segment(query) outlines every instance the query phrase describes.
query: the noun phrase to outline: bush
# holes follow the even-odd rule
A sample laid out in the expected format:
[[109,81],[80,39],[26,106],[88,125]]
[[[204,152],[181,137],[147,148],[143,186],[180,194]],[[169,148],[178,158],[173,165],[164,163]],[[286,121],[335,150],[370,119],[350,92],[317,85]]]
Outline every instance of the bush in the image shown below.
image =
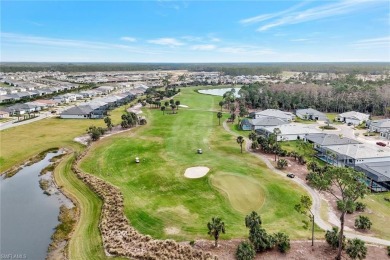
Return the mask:
[[256,253],[252,244],[251,243],[246,241],[242,241],[238,246],[236,253],[236,259],[241,260],[250,260],[254,259]]
[[[338,248],[339,244],[339,234],[338,229],[337,227],[333,227],[331,231],[326,231],[325,238],[328,244],[334,249]],[[345,236],[343,236],[343,247],[344,249],[345,241]]]
[[372,223],[368,217],[364,216],[358,216],[355,220],[355,226],[356,228],[366,230],[371,228],[372,224]]
[[280,252],[283,253],[287,252],[290,248],[290,240],[288,235],[284,233],[280,232],[278,232],[273,236],[275,241],[275,244]]
[[361,202],[356,202],[355,205],[356,205],[355,210],[357,211],[364,212],[366,208],[366,204],[365,204]]
[[256,227],[250,230],[249,239],[252,243],[257,253],[258,252],[263,252],[274,247],[274,238],[271,236],[267,234],[266,230],[259,227]]
[[345,209],[348,214],[352,214],[355,210],[356,208],[356,204],[354,202],[350,201],[347,201],[344,205],[343,201],[337,201],[337,209],[341,211],[343,211]]
[[346,250],[346,252],[351,259],[366,259],[367,249],[364,241],[354,238],[356,239],[348,240],[348,244]]
[[194,247],[195,243],[195,242],[196,241],[192,240],[189,242],[190,246]]
[[283,169],[288,166],[288,162],[284,159],[279,159],[277,162],[277,168],[279,169]]
[[387,246],[388,257],[389,255],[390,257],[390,246]]

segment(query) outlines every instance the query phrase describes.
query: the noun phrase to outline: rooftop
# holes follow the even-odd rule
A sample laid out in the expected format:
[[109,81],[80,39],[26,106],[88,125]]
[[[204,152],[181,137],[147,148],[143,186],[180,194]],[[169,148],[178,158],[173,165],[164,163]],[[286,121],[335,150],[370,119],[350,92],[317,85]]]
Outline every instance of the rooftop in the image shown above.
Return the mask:
[[385,161],[387,162],[377,162],[361,164],[357,166],[357,170],[362,170],[366,172],[367,176],[373,179],[378,182],[385,182],[390,181],[390,161]]
[[344,137],[341,137],[337,135],[333,134],[319,133],[321,134],[307,134],[306,139],[314,143],[318,144],[322,146],[338,145],[355,144],[360,144],[360,142],[356,140]]
[[378,158],[385,157],[389,157],[390,160],[390,149],[384,147],[380,147],[376,145],[362,144],[349,144],[347,145],[336,145],[328,146],[327,149],[328,149],[339,154],[348,156],[349,157],[356,159]]

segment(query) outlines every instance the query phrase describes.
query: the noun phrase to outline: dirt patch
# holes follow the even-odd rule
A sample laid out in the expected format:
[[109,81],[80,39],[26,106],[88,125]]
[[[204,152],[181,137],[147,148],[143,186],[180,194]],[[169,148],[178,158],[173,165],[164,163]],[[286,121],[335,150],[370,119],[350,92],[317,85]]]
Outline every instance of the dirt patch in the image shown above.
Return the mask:
[[193,167],[187,168],[184,174],[185,177],[188,178],[192,179],[196,178],[200,178],[204,176],[209,172],[209,168],[207,167],[199,166],[197,167]]
[[176,235],[180,233],[180,229],[176,227],[168,227],[164,229],[164,232],[168,235]]

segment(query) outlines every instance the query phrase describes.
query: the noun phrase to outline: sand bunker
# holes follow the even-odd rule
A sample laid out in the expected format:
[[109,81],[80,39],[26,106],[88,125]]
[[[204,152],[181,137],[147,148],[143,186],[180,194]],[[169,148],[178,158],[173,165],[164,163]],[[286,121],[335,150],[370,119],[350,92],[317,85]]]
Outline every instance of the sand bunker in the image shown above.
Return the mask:
[[204,176],[208,173],[209,169],[208,167],[189,167],[191,168],[187,168],[184,174],[185,177],[188,178],[192,178],[190,179],[196,178],[200,178]]

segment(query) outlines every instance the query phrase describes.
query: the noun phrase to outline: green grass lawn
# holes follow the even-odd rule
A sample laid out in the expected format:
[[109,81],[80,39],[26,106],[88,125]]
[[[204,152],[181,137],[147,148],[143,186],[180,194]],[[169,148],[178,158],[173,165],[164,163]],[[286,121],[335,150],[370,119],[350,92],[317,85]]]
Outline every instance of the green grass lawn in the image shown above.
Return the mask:
[[[118,187],[124,195],[125,213],[132,225],[142,233],[151,235],[156,238],[171,238],[179,240],[189,240],[208,237],[206,225],[212,216],[223,217],[228,233],[221,238],[246,237],[248,232],[244,224],[244,217],[252,210],[258,211],[262,217],[265,228],[270,232],[285,231],[293,238],[308,238],[310,234],[309,230],[304,230],[301,222],[303,217],[294,211],[294,206],[304,192],[299,186],[287,179],[272,173],[266,166],[250,153],[241,153],[235,137],[226,132],[218,123],[216,115],[220,98],[195,93],[196,88],[185,88],[174,98],[190,108],[180,108],[177,114],[163,113],[157,109],[144,108],[144,113],[149,123],[132,131],[106,138],[96,143],[81,164],[82,169],[103,179]],[[205,166],[210,168],[208,175],[198,179],[188,179],[183,176],[185,169],[194,166]],[[134,161],[134,157],[139,157],[141,162],[137,165]],[[204,150],[202,155],[195,153],[198,148]],[[169,233],[174,229],[180,230],[175,234]]]
[[362,215],[369,217],[373,224],[371,228],[375,235],[385,239],[390,240],[390,227],[389,223],[390,211],[390,202],[384,200],[385,197],[390,198],[390,192],[385,192],[387,193],[371,194],[367,196],[362,200],[367,206],[366,211]]
[[[72,140],[76,137],[85,134],[88,127],[92,125],[106,127],[102,119],[91,120],[83,119],[71,119],[49,118],[27,124],[11,128],[0,131],[0,173],[8,169],[14,165],[18,164],[47,149],[55,147],[68,147],[77,148],[79,145]],[[119,124],[121,120],[120,118],[124,111],[124,107],[120,107],[110,112],[113,123]]]
[[343,124],[342,122],[334,121],[336,117],[338,114],[339,113],[326,113],[326,115],[330,121],[331,124],[335,124],[335,125],[339,124]]

